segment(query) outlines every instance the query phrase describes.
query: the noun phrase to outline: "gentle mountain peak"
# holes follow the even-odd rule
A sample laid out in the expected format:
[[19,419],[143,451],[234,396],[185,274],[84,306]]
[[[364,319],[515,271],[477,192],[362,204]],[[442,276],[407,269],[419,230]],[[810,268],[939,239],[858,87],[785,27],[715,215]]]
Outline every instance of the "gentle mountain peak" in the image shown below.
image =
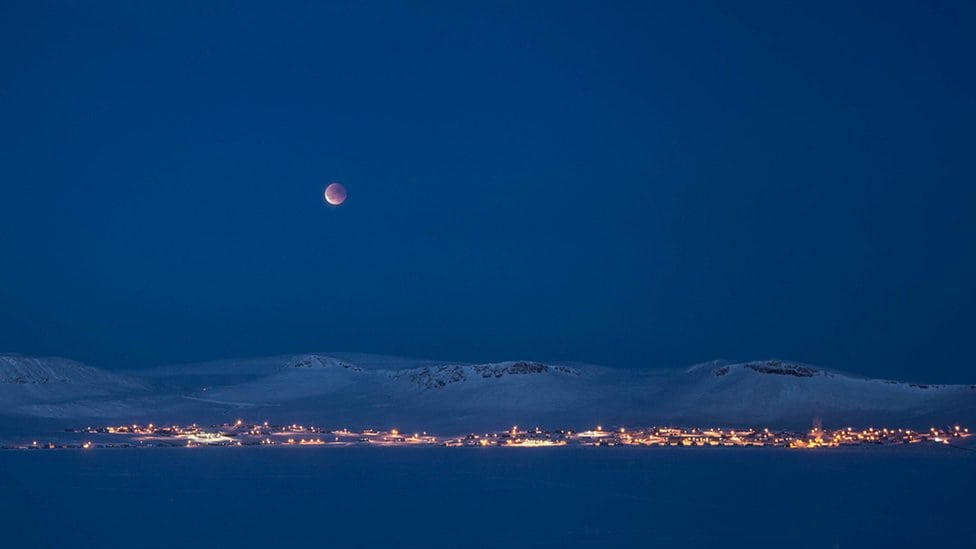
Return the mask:
[[744,363],[738,366],[760,374],[771,375],[781,375],[806,378],[827,374],[824,370],[800,363],[782,361],[780,360],[766,360],[764,361]]
[[832,376],[833,374],[824,369],[798,362],[772,359],[758,361],[738,362],[723,360],[717,360],[697,364],[685,370],[685,374],[710,374],[720,378],[734,372],[775,376],[787,376],[805,378],[820,376]]
[[362,369],[351,363],[328,356],[316,354],[309,354],[307,355],[299,355],[291,358],[283,369],[308,369],[312,370],[317,369],[340,368],[358,372]]
[[30,357],[13,354],[1,354],[0,359],[0,384],[33,386],[48,385],[75,385],[89,387],[93,385],[139,388],[143,386],[142,382],[126,376],[116,374],[85,365],[75,361],[58,357]]
[[539,362],[521,360],[485,364],[465,365],[444,365],[418,368],[397,373],[397,377],[406,377],[412,382],[424,388],[431,389],[441,388],[451,384],[472,380],[485,379],[500,379],[515,376],[550,374],[580,376],[579,370],[563,366],[552,366]]

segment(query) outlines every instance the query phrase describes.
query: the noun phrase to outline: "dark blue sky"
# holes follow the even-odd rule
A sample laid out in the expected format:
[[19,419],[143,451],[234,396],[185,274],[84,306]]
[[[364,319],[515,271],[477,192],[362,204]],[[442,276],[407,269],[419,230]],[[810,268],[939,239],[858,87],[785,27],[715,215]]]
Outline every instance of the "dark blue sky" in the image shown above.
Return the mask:
[[[976,176],[976,6],[970,2],[908,3],[610,3],[344,3],[158,3],[4,2],[0,21],[0,351],[57,354],[112,368],[308,350],[351,350],[470,360],[525,358],[580,360],[619,366],[680,366],[715,358],[787,357],[884,378],[973,382],[976,332]],[[319,194],[332,179],[346,184],[350,198],[340,209],[323,206]]]

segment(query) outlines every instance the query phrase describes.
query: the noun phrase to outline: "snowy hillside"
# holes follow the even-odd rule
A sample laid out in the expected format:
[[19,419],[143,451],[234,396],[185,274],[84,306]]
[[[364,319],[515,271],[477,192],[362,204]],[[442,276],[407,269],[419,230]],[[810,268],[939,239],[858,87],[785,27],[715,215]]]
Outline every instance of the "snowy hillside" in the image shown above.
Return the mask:
[[695,410],[703,416],[714,417],[726,414],[754,421],[772,421],[791,418],[819,418],[824,421],[878,421],[889,415],[907,420],[928,418],[943,412],[972,416],[976,400],[976,386],[960,385],[930,385],[862,378],[799,363],[770,360],[733,364],[711,363],[690,368],[676,379],[672,408],[682,410]]
[[66,359],[54,357],[28,357],[3,353],[0,357],[0,388],[8,389],[4,396],[10,396],[23,389],[30,390],[30,394],[38,398],[75,397],[88,394],[107,394],[115,392],[143,389],[145,385],[142,381],[126,376],[115,374]]
[[241,416],[287,422],[304,421],[343,426],[394,425],[412,428],[482,429],[515,424],[565,425],[574,427],[673,423],[808,425],[817,418],[827,424],[900,423],[920,426],[935,421],[964,421],[976,419],[976,385],[927,385],[861,378],[804,364],[774,360],[739,363],[712,362],[681,370],[625,369],[519,361],[480,364],[433,361],[348,353],[319,353],[177,365],[118,375],[62,359],[38,359],[0,355],[0,414],[66,418],[98,418],[209,421]]
[[124,395],[149,395],[151,386],[143,380],[98,369],[71,360],[55,357],[28,357],[4,353],[0,357],[0,413],[49,416],[45,411],[67,405],[73,408],[80,408],[79,403],[103,401],[113,402]]

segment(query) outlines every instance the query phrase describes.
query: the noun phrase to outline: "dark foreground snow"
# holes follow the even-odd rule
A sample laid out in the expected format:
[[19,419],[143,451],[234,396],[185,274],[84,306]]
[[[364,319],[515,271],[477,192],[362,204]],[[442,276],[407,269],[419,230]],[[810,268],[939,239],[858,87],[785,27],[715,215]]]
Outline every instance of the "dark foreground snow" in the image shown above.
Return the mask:
[[356,448],[216,448],[96,451],[0,452],[0,523],[4,547],[223,547],[462,546],[807,547],[976,547],[976,533],[971,527],[972,498],[976,491],[976,452],[961,449],[896,447],[803,452],[762,449],[584,448],[534,449]]

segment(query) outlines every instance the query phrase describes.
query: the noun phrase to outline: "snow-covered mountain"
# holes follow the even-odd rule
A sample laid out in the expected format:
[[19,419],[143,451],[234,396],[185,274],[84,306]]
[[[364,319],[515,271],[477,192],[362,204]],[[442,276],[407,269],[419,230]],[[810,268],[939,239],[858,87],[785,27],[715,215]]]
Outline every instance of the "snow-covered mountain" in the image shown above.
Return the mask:
[[55,357],[28,357],[12,354],[0,354],[0,398],[5,404],[19,399],[26,400],[42,400],[47,401],[101,395],[106,395],[146,389],[146,384],[138,379],[101,370],[67,359]]
[[429,429],[475,429],[503,427],[510,424],[585,427],[597,424],[618,425],[677,423],[739,424],[785,426],[808,425],[816,418],[826,424],[897,423],[914,426],[976,419],[976,385],[928,385],[862,378],[799,363],[773,360],[740,363],[710,362],[682,370],[618,369],[589,365],[556,364],[522,360],[483,364],[421,360],[350,353],[317,353],[179,365],[121,374],[110,373],[66,360],[0,355],[0,414],[71,419],[92,418],[167,421],[214,421],[235,417],[288,422],[303,421],[335,426],[394,426]]
[[774,360],[741,363],[710,363],[694,366],[675,378],[674,391],[675,397],[670,404],[674,409],[693,410],[704,416],[713,417],[725,414],[753,421],[766,422],[784,419],[820,418],[825,421],[862,423],[883,421],[887,415],[905,420],[947,417],[956,414],[971,417],[976,409],[976,385],[932,385],[863,378],[799,363]]
[[121,398],[137,395],[144,397],[154,395],[152,385],[135,377],[113,373],[59,357],[29,357],[13,354],[0,354],[0,414],[58,417],[58,411],[64,408],[71,409],[73,415],[98,415],[99,403],[109,403],[109,408],[116,408],[115,403]]

